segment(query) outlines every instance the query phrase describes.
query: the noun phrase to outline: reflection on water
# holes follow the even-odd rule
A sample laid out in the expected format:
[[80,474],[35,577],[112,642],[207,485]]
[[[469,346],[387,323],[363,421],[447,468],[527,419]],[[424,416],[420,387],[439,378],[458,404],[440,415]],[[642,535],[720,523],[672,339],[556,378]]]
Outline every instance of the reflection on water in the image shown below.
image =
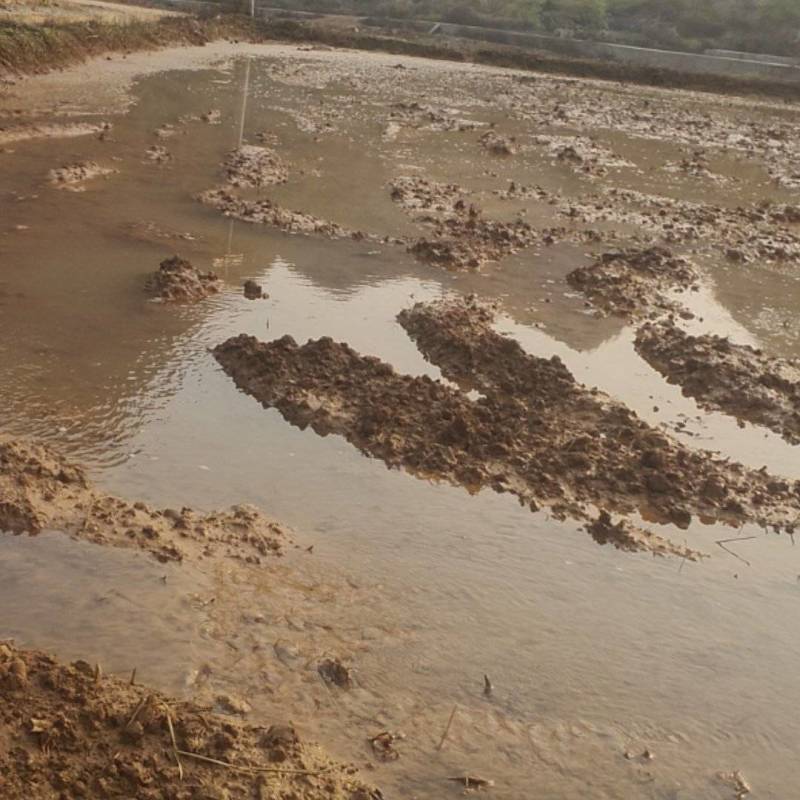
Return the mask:
[[[437,376],[393,319],[402,307],[456,289],[500,300],[506,315],[499,325],[538,355],[558,354],[579,379],[621,398],[652,424],[667,424],[689,443],[797,478],[797,453],[775,436],[715,414],[703,414],[635,355],[630,328],[590,317],[561,279],[587,256],[572,244],[517,256],[484,275],[450,275],[422,267],[397,248],[291,237],[222,219],[190,198],[217,182],[220,159],[238,141],[244,64],[216,71],[168,73],[140,81],[137,106],[117,121],[110,141],[21,142],[3,168],[0,309],[3,431],[50,439],[89,465],[98,481],[112,491],[166,505],[215,506],[250,501],[297,528],[316,556],[268,573],[199,574],[186,567],[169,571],[129,552],[102,551],[52,536],[0,541],[2,635],[127,671],[138,649],[140,672],[171,691],[185,690],[185,664],[210,663],[224,688],[250,698],[257,714],[287,713],[350,759],[368,759],[363,740],[383,727],[407,733],[401,761],[378,767],[375,779],[405,796],[441,797],[443,775],[476,772],[496,780],[498,797],[529,798],[531,785],[543,796],[592,797],[725,797],[712,775],[718,770],[742,769],[764,798],[783,798],[798,778],[792,748],[800,733],[792,708],[800,702],[796,677],[800,559],[790,539],[702,526],[665,533],[715,555],[701,566],[601,550],[574,526],[517,507],[512,499],[425,483],[361,456],[342,440],[299,431],[235,390],[206,350],[230,335],[335,337],[408,373]],[[400,235],[411,225],[389,198],[385,183],[403,170],[415,169],[486,192],[514,178],[581,192],[582,182],[532,153],[513,165],[498,161],[492,171],[453,134],[420,134],[418,141],[369,145],[362,109],[336,116],[338,133],[302,132],[297,117],[310,102],[336,103],[336,87],[273,79],[276,62],[254,61],[245,137],[269,131],[294,172],[289,184],[269,193],[285,205],[366,230]],[[703,323],[745,342],[753,335],[752,284],[770,307],[787,308],[799,290],[755,269],[690,299]],[[140,290],[146,274],[176,250],[203,269],[216,265],[230,289],[200,306],[175,309],[148,302]],[[116,163],[121,173],[83,193],[54,192],[41,183],[49,167],[88,158]],[[344,697],[331,696],[307,666],[331,647],[357,664],[360,688]],[[157,126],[218,107],[226,124],[189,123],[164,142],[175,158],[162,169],[143,159]],[[615,137],[613,146],[633,161],[663,163],[676,149]],[[270,299],[247,302],[238,289],[245,277],[262,283]],[[460,708],[447,747],[435,750],[454,703]],[[751,563],[749,567],[714,544],[739,533],[744,541],[729,546]],[[622,755],[646,746],[658,756],[651,764]],[[201,619],[192,593],[218,599]],[[496,687],[490,700],[482,696],[484,673]],[[625,178],[641,189],[654,177]],[[262,619],[237,632],[242,620]],[[477,101],[473,116],[488,116]]]

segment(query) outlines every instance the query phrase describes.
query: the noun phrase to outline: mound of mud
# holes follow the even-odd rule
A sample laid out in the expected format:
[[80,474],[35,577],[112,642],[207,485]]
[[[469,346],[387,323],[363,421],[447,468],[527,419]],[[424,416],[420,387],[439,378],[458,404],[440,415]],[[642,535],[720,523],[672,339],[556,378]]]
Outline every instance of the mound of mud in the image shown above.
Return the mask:
[[468,192],[458,185],[438,183],[421,177],[400,177],[391,182],[391,197],[419,223],[432,229],[432,236],[418,239],[408,244],[407,249],[420,261],[452,270],[477,269],[488,262],[497,261],[532,244],[537,237],[530,225],[520,220],[510,223],[485,219],[478,208],[465,202]]
[[105,494],[93,488],[83,471],[44,446],[15,441],[2,441],[0,445],[0,531],[35,535],[46,529],[60,530],[73,538],[120,547],[143,549],[161,561],[179,561],[188,556],[200,557],[217,553],[250,563],[259,563],[262,558],[281,554],[288,535],[279,525],[267,519],[252,507],[236,506],[227,511],[199,514],[187,508],[179,510],[155,510],[140,502],[131,502]]
[[728,339],[714,335],[693,336],[686,333],[670,320],[656,324],[647,324],[638,331],[635,345],[640,355],[671,382],[681,386],[684,394],[695,399],[702,408],[721,412],[771,429],[793,444],[800,444],[800,367],[796,363],[772,357],[750,346],[733,344]]
[[596,177],[606,176],[610,168],[634,167],[634,164],[618,156],[608,149],[591,138],[584,136],[538,136],[534,138],[534,144],[546,146],[548,152],[556,161],[569,167],[580,174]]
[[575,269],[567,275],[568,283],[583,294],[593,306],[604,313],[629,319],[652,315],[662,311],[680,312],[680,307],[666,296],[668,292],[684,291],[696,287],[699,276],[687,260],[662,247],[653,247],[644,249],[632,249],[602,254],[593,264]]
[[85,161],[63,166],[59,168],[50,170],[48,174],[48,181],[57,187],[75,191],[84,191],[86,182],[94,178],[115,174],[117,170],[99,165],[95,162]]
[[412,177],[404,176],[393,179],[390,184],[391,199],[399,205],[406,211],[411,213],[422,212],[432,212],[441,213],[452,212],[456,206],[463,207],[463,199],[468,193],[461,187],[455,184],[443,184],[417,176]]
[[516,142],[514,138],[500,134],[493,130],[489,130],[480,137],[479,141],[482,147],[488,152],[494,155],[505,156],[515,155],[517,151]]
[[798,222],[798,210],[796,206],[766,202],[739,208],[729,208],[648,194],[626,189],[611,188],[577,201],[570,200],[560,203],[558,210],[572,222],[580,221],[586,224],[605,222],[635,227],[640,231],[635,238],[644,243],[690,244],[700,252],[716,258],[721,250],[732,263],[755,263],[761,261],[800,264],[800,235],[786,225]]
[[532,228],[525,222],[507,223],[483,219],[477,212],[455,216],[436,224],[432,238],[420,238],[409,245],[408,249],[419,261],[451,270],[478,269],[487,263],[496,262],[532,244],[536,237]]
[[250,223],[267,225],[292,234],[312,234],[325,236],[331,238],[347,238],[362,239],[367,238],[365,234],[344,228],[336,223],[320,219],[306,213],[288,210],[265,198],[255,201],[246,200],[225,189],[218,188],[205,191],[197,198],[203,203],[222,212],[226,216]]
[[139,800],[251,800],[265,797],[287,800],[380,800],[382,794],[359,779],[356,768],[331,761],[318,747],[301,742],[292,726],[283,724],[264,727],[242,724],[232,717],[213,714],[194,704],[166,697],[153,690],[99,674],[84,660],[65,666],[41,652],[19,649],[9,644],[0,644],[0,739],[6,746],[0,748],[0,796],[5,800],[96,798],[135,798]]
[[[594,522],[597,508],[623,513],[639,512],[686,528],[694,514],[735,525],[751,520],[779,529],[790,529],[800,510],[800,487],[716,458],[713,454],[692,451],[640,420],[633,412],[599,392],[579,385],[558,358],[544,359],[526,354],[516,342],[493,332],[491,311],[469,303],[419,305],[400,315],[400,321],[423,352],[450,379],[467,389],[477,389],[482,396],[474,401],[464,392],[428,378],[401,375],[377,359],[360,355],[346,345],[325,338],[300,346],[289,336],[266,344],[243,334],[216,347],[214,355],[238,386],[267,407],[276,407],[288,421],[302,428],[310,426],[320,435],[339,434],[370,456],[380,458],[390,467],[402,467],[421,477],[443,480],[475,491],[485,487],[512,493],[533,510],[548,505],[558,517]],[[633,542],[637,537],[614,533],[601,518],[592,535]],[[639,536],[637,549],[656,549],[647,534]],[[666,551],[687,553],[658,539]]]
[[161,262],[159,270],[149,277],[147,284],[147,290],[165,302],[197,302],[220,291],[223,283],[214,272],[201,273],[187,260],[175,256]]
[[227,184],[233,187],[243,187],[260,188],[264,186],[284,183],[288,182],[288,169],[278,155],[270,148],[253,145],[243,145],[229,153],[224,165]]
[[449,110],[412,101],[394,103],[391,107],[388,124],[384,134],[384,138],[390,140],[396,137],[402,127],[435,132],[459,132],[470,131],[482,126],[483,123],[459,117]]

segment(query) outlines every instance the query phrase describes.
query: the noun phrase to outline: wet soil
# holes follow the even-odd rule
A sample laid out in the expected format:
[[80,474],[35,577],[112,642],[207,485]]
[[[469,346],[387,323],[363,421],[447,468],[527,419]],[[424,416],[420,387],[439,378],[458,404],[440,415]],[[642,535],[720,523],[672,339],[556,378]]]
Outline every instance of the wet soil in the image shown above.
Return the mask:
[[[494,780],[498,796],[526,800],[533,791],[553,797],[730,796],[717,774],[742,770],[765,798],[780,800],[795,783],[791,746],[798,733],[786,707],[796,703],[795,556],[789,537],[765,536],[754,521],[732,531],[697,521],[706,509],[683,483],[700,478],[710,449],[739,477],[730,493],[747,507],[735,520],[749,519],[764,482],[745,487],[755,471],[796,478],[796,450],[766,429],[739,429],[729,416],[701,411],[638,356],[625,318],[590,315],[565,275],[602,254],[664,246],[690,262],[700,289],[666,296],[696,316],[685,324],[695,334],[717,333],[788,357],[796,348],[797,263],[789,246],[797,224],[791,179],[797,154],[795,109],[759,101],[742,101],[362,53],[239,44],[116,59],[69,74],[28,82],[0,100],[4,127],[98,122],[125,108],[107,136],[17,140],[3,156],[0,304],[5,431],[41,437],[87,466],[104,493],[146,500],[149,508],[213,508],[247,500],[300,528],[316,556],[296,548],[252,566],[216,547],[218,557],[194,561],[194,541],[186,541],[184,563],[160,564],[138,546],[115,549],[66,540],[46,530],[37,537],[4,537],[2,603],[12,610],[3,633],[63,655],[131,667],[149,643],[146,609],[164,602],[171,612],[154,633],[169,643],[153,685],[262,723],[290,717],[342,758],[365,764],[394,795],[434,798],[462,789],[447,778],[468,775]],[[590,455],[589,471],[571,462],[558,490],[580,493],[580,524],[593,536],[575,537],[576,515],[559,522],[546,496],[538,514],[493,491],[469,496],[449,476],[432,483],[365,457],[341,438],[300,431],[235,389],[207,350],[244,331],[265,342],[289,334],[298,342],[328,336],[350,345],[347,359],[336,345],[296,385],[324,410],[342,380],[341,407],[371,414],[370,392],[386,398],[367,446],[394,428],[380,416],[406,405],[406,378],[445,372],[424,358],[393,319],[400,309],[455,292],[497,301],[500,315],[489,327],[547,364],[557,354],[561,370],[508,357],[507,391],[475,389],[474,374],[420,416],[424,423],[454,401],[475,429],[442,444],[401,415],[402,435],[421,439],[419,449],[389,440],[390,455],[419,454],[453,471],[451,454],[506,492],[527,458],[496,456],[491,431],[527,443],[541,417],[557,455],[541,454],[542,466]],[[475,269],[436,269],[406,253],[407,246],[471,215],[478,222],[530,225],[529,243]],[[267,224],[243,225],[191,199],[225,180],[225,161],[239,141],[261,143],[290,168],[288,183],[223,188],[239,203],[261,206]],[[142,273],[176,251],[225,278],[224,289],[204,302],[165,309],[144,299]],[[630,465],[625,442],[619,460],[604,454],[598,404],[620,414],[610,421],[627,437],[631,411],[669,444],[666,465]],[[119,165],[120,175],[81,193],[41,191],[47,169],[84,160]],[[599,151],[635,166],[604,166],[594,175],[554,156],[536,137],[590,137]],[[687,508],[694,518],[686,533],[672,525],[646,535],[657,479],[633,499],[625,493],[662,468],[672,482],[662,505]],[[548,393],[571,379],[600,388],[581,419]],[[108,573],[141,612],[135,627],[105,600],[104,575],[113,558],[127,566]],[[366,353],[392,365],[401,384],[365,367],[363,386],[350,385],[341,365],[361,364]],[[143,70],[175,68],[208,68],[140,78],[132,106],[107,90]],[[536,409],[515,375],[534,371],[556,416]],[[516,140],[514,155],[488,155],[479,140],[488,128]],[[670,168],[699,149],[718,181]],[[573,455],[570,425],[601,440]],[[199,606],[208,616],[195,643],[183,633]],[[246,278],[265,288],[270,298],[250,303],[241,293]],[[170,149],[167,161],[151,164],[142,154],[155,142]],[[389,741],[400,757],[386,762],[369,742]],[[204,596],[188,603],[174,587],[195,582]],[[452,335],[495,353],[492,336]],[[38,595],[56,585],[57,604],[42,614]],[[510,429],[475,416],[481,399]],[[62,247],[66,226],[81,238],[79,255]],[[433,319],[431,341],[444,338],[440,314],[422,310]],[[745,250],[745,261],[725,256],[726,238]],[[459,708],[442,749],[436,750],[455,703]],[[624,557],[595,540],[645,552]],[[200,124],[208,108],[220,109],[219,124]],[[693,465],[672,462],[676,441]],[[442,366],[464,344],[442,347]],[[306,363],[292,350],[286,374]],[[601,473],[620,465],[636,478]],[[651,559],[650,552],[674,552],[680,559]],[[783,500],[768,495],[765,515]],[[694,550],[715,555],[699,566]],[[390,193],[407,176],[399,200]]]
[[681,312],[680,304],[669,298],[676,293],[697,288],[699,276],[687,259],[676,255],[664,247],[652,248],[603,253],[593,264],[573,270],[566,277],[567,282],[584,295],[589,303],[601,313],[622,317],[628,320],[644,316],[652,316],[671,311]]
[[365,238],[365,234],[348,229],[336,223],[317,218],[305,212],[289,210],[268,199],[247,200],[226,189],[220,188],[208,190],[199,195],[198,199],[204,204],[222,212],[225,216],[253,224],[266,225],[288,233],[318,235],[330,238]]
[[203,515],[188,508],[156,510],[141,502],[132,502],[103,493],[92,486],[83,470],[44,446],[20,441],[1,441],[0,446],[0,531],[34,535],[48,529],[61,530],[73,538],[111,546],[144,550],[162,562],[204,557],[217,553],[249,563],[258,563],[261,559],[279,555],[290,539],[285,529],[250,506],[239,506],[226,510]]
[[770,428],[792,444],[800,444],[800,368],[796,362],[773,357],[758,348],[733,343],[729,338],[711,334],[696,336],[688,334],[671,320],[646,325],[637,332],[636,351],[669,381],[679,385],[686,396],[694,398],[704,409],[724,412],[740,420]]
[[99,177],[109,176],[117,171],[112,168],[102,166],[96,162],[84,161],[51,170],[48,175],[50,181],[54,186],[72,191],[86,191],[86,182]]
[[161,262],[159,269],[148,280],[146,286],[147,291],[166,303],[176,303],[197,302],[219,292],[222,287],[222,280],[213,272],[200,272],[188,261],[178,256],[174,256]]
[[[294,426],[311,428],[321,435],[340,434],[365,453],[418,475],[451,482],[474,491],[484,487],[514,494],[534,511],[545,505],[561,518],[591,519],[593,506],[627,514],[635,510],[687,528],[694,514],[736,525],[751,520],[789,530],[800,508],[800,486],[727,463],[709,453],[690,450],[641,421],[623,405],[578,384],[558,358],[542,359],[525,353],[517,343],[492,331],[492,313],[478,304],[457,302],[417,307],[400,315],[400,322],[427,358],[440,367],[446,377],[481,394],[478,399],[425,376],[416,378],[399,374],[378,359],[361,356],[345,345],[324,338],[299,347],[290,336],[265,344],[250,336],[235,337],[218,346],[213,353],[238,386],[267,407],[276,407]],[[617,537],[632,548],[676,550],[655,539],[626,535]],[[599,540],[608,524],[589,528]]]
[[269,148],[255,145],[245,144],[230,153],[224,164],[228,186],[240,187],[260,188],[267,185],[285,183],[288,179],[288,169],[277,154]]
[[67,666],[40,652],[0,643],[0,741],[7,744],[0,749],[0,792],[5,800],[134,797],[144,800],[240,800],[269,797],[284,800],[377,800],[382,794],[362,781],[353,767],[331,761],[315,746],[302,742],[291,725],[256,726],[243,724],[232,715],[221,716],[190,702],[179,701],[129,681],[106,676],[83,660]]

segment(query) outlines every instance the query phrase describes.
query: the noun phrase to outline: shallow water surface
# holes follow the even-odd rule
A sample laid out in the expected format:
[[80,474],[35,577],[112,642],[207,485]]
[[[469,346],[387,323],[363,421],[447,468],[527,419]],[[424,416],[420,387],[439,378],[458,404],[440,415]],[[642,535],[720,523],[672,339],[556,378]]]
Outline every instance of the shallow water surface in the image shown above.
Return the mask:
[[[477,274],[450,274],[417,263],[399,246],[291,236],[225,219],[192,198],[221,180],[220,165],[228,150],[266,130],[290,166],[290,182],[265,192],[284,205],[380,235],[405,236],[415,226],[390,199],[386,183],[409,172],[461,184],[479,192],[487,211],[514,216],[490,193],[512,179],[576,195],[598,187],[527,146],[515,161],[489,160],[475,144],[481,132],[408,131],[386,141],[375,88],[365,89],[369,69],[387,81],[387,104],[429,85],[426,102],[451,102],[464,118],[500,124],[506,113],[488,96],[446,93],[469,68],[405,59],[408,85],[388,82],[398,57],[264,50],[263,58],[141,76],[133,89],[134,103],[106,137],[23,141],[0,155],[0,361],[5,433],[40,437],[85,463],[103,489],[167,506],[213,507],[249,501],[296,528],[302,550],[264,571],[183,567],[167,570],[139,555],[80,545],[58,536],[0,539],[0,635],[127,671],[133,649],[141,649],[140,671],[169,691],[247,695],[256,719],[291,718],[337,754],[368,765],[389,796],[437,799],[460,791],[445,779],[466,772],[492,778],[492,797],[725,798],[733,795],[715,774],[740,768],[762,798],[790,797],[797,780],[800,632],[800,553],[789,538],[699,524],[665,534],[714,556],[696,565],[599,548],[576,524],[529,513],[509,498],[427,483],[364,457],[342,439],[297,430],[235,389],[207,351],[230,335],[333,337],[412,374],[438,375],[393,319],[403,307],[453,291],[474,292],[501,303],[500,327],[537,355],[559,355],[580,381],[600,387],[687,442],[787,476],[800,477],[798,452],[771,433],[701,410],[636,356],[630,326],[590,315],[562,278],[586,260],[590,248],[566,243],[516,255]],[[738,274],[709,263],[709,284],[689,299],[699,327],[767,346],[778,355],[800,355],[782,320],[800,297],[797,279],[751,265]],[[148,273],[175,251],[225,278],[225,292],[194,307],[171,308],[148,301],[141,288]],[[616,133],[604,140],[639,166],[602,179],[647,192],[664,180],[654,167],[675,158],[680,147]],[[111,165],[119,172],[73,193],[46,185],[47,170],[83,158]],[[353,661],[358,686],[347,694],[332,694],[309,666],[325,652]],[[743,203],[770,191],[763,168],[721,155],[715,167],[738,175]],[[375,761],[365,739],[387,729],[405,734],[398,762]],[[727,203],[731,189],[715,185],[694,188],[694,198]],[[239,288],[246,277],[259,281],[270,298],[246,301]],[[144,157],[152,143],[167,147],[174,159],[160,166]],[[518,118],[506,124],[523,146],[534,127]],[[223,124],[179,120],[218,108]],[[528,220],[547,221],[550,210],[529,203]],[[437,748],[454,705],[457,712],[444,746]],[[153,131],[167,122],[177,131],[163,140]],[[495,688],[483,695],[484,674]]]

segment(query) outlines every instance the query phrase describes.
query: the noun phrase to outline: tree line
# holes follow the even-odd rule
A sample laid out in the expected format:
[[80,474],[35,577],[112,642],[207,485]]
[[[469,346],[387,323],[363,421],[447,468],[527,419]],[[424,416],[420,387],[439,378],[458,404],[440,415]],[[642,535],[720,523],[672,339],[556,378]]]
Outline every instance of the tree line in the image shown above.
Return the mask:
[[276,0],[272,5],[313,11],[345,13],[399,19],[419,19],[597,38],[629,44],[701,51],[710,48],[757,51],[769,53],[800,56],[800,0]]

